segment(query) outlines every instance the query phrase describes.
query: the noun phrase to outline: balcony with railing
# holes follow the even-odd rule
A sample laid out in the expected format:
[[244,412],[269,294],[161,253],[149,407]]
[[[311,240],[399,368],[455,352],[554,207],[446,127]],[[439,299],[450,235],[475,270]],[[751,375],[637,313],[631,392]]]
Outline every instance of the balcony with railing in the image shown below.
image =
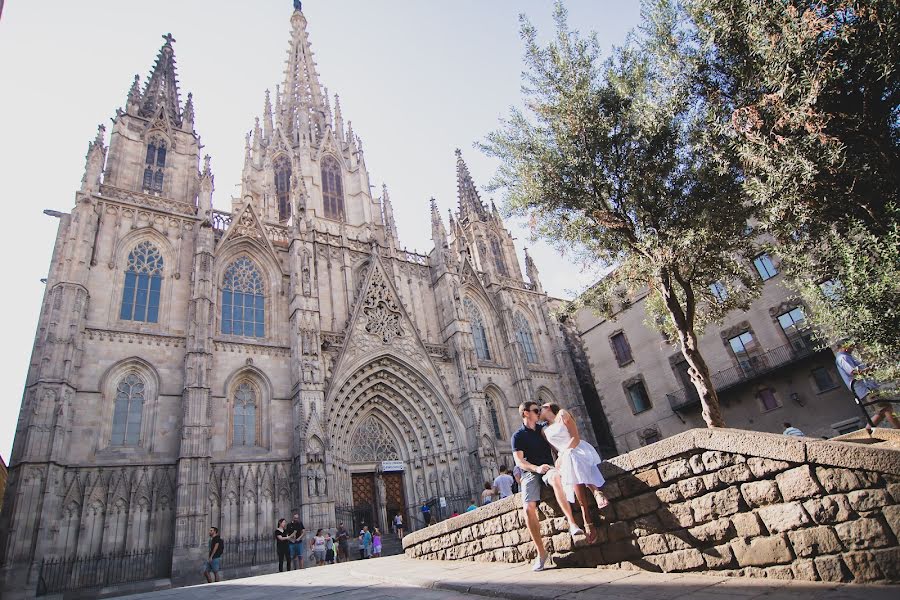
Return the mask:
[[[760,377],[807,358],[819,352],[813,340],[805,338],[797,338],[793,342],[759,354],[753,354],[740,361],[739,365],[728,369],[716,372],[711,375],[712,382],[718,394],[742,384],[755,380]],[[699,396],[692,385],[667,394],[670,405],[673,411],[681,411],[691,408],[700,404]]]

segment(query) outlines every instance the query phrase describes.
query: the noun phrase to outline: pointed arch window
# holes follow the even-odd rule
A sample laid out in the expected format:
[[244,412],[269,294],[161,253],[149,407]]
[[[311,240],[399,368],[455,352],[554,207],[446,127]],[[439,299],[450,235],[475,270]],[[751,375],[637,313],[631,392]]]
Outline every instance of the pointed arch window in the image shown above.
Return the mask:
[[516,313],[513,322],[515,330],[516,339],[520,344],[523,350],[528,363],[538,363],[537,353],[533,338],[532,332],[527,320],[521,313]]
[[232,446],[257,446],[257,401],[258,395],[255,388],[250,382],[244,381],[236,387],[233,400],[233,421]]
[[496,439],[503,439],[501,428],[499,421],[495,398],[488,397],[488,405],[491,422]]
[[340,165],[336,159],[330,155],[323,158],[321,167],[324,213],[324,217],[344,221],[344,197],[342,183],[341,169]]
[[140,242],[129,254],[125,276],[120,315],[120,319],[152,323],[158,322],[163,268],[163,259],[157,247],[148,241]]
[[153,138],[148,142],[145,161],[145,169],[143,177],[142,188],[145,193],[152,193],[161,194],[163,189],[164,171],[166,165],[167,151],[167,146],[165,141],[159,138]]
[[509,273],[499,240],[495,237],[491,237],[491,246],[494,257],[495,265],[498,273],[504,276],[509,276]]
[[471,299],[465,298],[464,303],[464,307],[471,325],[475,346],[477,358],[481,360],[491,360],[491,358],[484,321],[480,311]]
[[115,398],[111,442],[112,446],[137,446],[140,442],[140,438],[142,415],[145,396],[145,383],[136,373],[130,372],[123,377],[117,385]]
[[280,156],[275,160],[274,165],[275,186],[276,192],[278,212],[278,217],[280,221],[286,221],[291,215],[290,190],[292,172],[290,162],[288,158],[284,156]]
[[230,265],[225,272],[222,296],[222,317],[221,330],[223,334],[239,335],[251,337],[265,337],[265,298],[262,278],[255,264],[249,258],[241,257]]

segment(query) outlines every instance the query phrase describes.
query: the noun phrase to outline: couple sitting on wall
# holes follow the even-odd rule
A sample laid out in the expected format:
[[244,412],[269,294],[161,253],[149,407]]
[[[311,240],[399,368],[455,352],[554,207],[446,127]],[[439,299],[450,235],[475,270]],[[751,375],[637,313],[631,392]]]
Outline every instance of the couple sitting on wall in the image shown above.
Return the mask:
[[589,542],[595,542],[597,534],[589,515],[587,488],[591,488],[599,509],[608,505],[608,500],[599,489],[605,482],[598,467],[601,458],[595,449],[580,438],[577,426],[571,414],[552,403],[541,405],[533,401],[527,401],[518,406],[524,424],[512,437],[512,447],[516,464],[523,472],[521,479],[521,489],[526,523],[538,553],[533,565],[533,571],[543,571],[548,555],[541,538],[537,507],[541,499],[541,482],[552,487],[556,498],[570,525],[569,533],[574,536],[585,533],[575,522],[571,506],[577,496]]

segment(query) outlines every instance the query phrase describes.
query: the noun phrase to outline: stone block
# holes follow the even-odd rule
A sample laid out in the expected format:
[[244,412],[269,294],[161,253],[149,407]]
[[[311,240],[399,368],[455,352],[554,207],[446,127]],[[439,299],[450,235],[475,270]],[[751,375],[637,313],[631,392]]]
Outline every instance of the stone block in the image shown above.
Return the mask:
[[731,547],[727,544],[717,546],[701,550],[701,553],[708,568],[713,569],[729,568],[733,565],[734,557]]
[[814,499],[808,500],[803,503],[804,507],[816,524],[832,524],[847,521],[855,516],[845,495],[837,494],[839,495],[826,496],[820,499]]
[[702,476],[702,480],[706,491],[715,491],[723,488],[727,486],[718,476],[718,472],[712,472],[714,473],[709,473]]
[[844,582],[849,580],[849,573],[840,556],[825,556],[814,558],[814,562],[819,579],[828,582]]
[[692,472],[689,464],[686,459],[679,459],[659,466],[659,474],[662,481],[667,482],[684,478],[689,476]]
[[822,555],[839,553],[843,550],[842,546],[835,532],[829,526],[821,526],[789,532],[788,536],[795,553],[799,557],[813,557]]
[[662,504],[676,502],[683,500],[683,496],[677,484],[673,484],[673,485],[655,490],[655,494]]
[[801,504],[797,502],[786,503],[762,507],[757,512],[770,533],[778,533],[795,529],[810,524],[811,520]]
[[649,489],[645,483],[634,475],[627,472],[618,479],[619,486],[621,490],[623,498],[627,498],[647,492]]
[[570,552],[573,548],[573,543],[572,536],[567,533],[560,533],[552,537],[553,547],[555,552]]
[[641,551],[645,555],[651,555],[667,553],[670,550],[664,536],[660,534],[656,534],[638,538],[638,545]]
[[484,551],[492,550],[498,548],[503,547],[503,540],[501,534],[495,534],[489,535],[481,539],[481,544]]
[[563,568],[576,567],[580,566],[579,556],[573,552],[554,552],[552,556],[553,563],[557,566]]
[[674,504],[664,506],[657,511],[656,514],[660,521],[662,527],[667,530],[689,527],[694,525],[693,513],[689,501],[684,503]]
[[737,513],[741,507],[741,495],[737,487],[730,487],[724,490],[707,494],[691,501],[695,520],[700,523],[713,519]]
[[892,497],[895,503],[900,503],[900,483],[889,483],[887,486],[887,491]]
[[744,461],[743,457],[737,456],[726,452],[718,451],[708,451],[702,453],[701,458],[703,464],[706,471],[715,471],[735,464]]
[[731,520],[727,518],[723,518],[689,529],[688,534],[695,539],[700,546],[704,546],[716,544],[729,539],[734,536],[734,531]]
[[882,513],[888,525],[896,537],[900,540],[900,505],[892,505],[894,506],[883,507]]
[[880,448],[856,443],[830,441],[809,441],[806,446],[808,462],[816,464],[840,467],[847,467],[880,473],[900,473],[900,454],[895,449],[884,447]]
[[752,457],[747,460],[747,464],[754,476],[758,478],[762,478],[789,468],[790,464],[784,461],[758,457]]
[[695,546],[685,531],[681,531],[679,532],[662,534],[665,538],[669,548],[671,551],[687,549]]
[[763,532],[758,516],[754,513],[739,513],[732,516],[732,522],[737,536],[742,537],[760,536]]
[[651,468],[635,473],[635,477],[643,483],[646,488],[654,488],[660,486],[662,482],[659,473],[656,468]]
[[809,465],[804,465],[779,473],[776,477],[777,484],[783,498],[788,501],[792,500],[805,499],[821,495],[823,490],[814,477],[811,469]]
[[856,583],[876,582],[884,579],[884,575],[875,557],[872,552],[864,551],[858,552],[850,552],[843,555],[843,558],[853,577],[853,581]]
[[520,555],[521,555],[525,561],[535,559],[537,555],[537,549],[532,541],[528,541],[518,546],[517,549]]
[[884,489],[865,489],[863,490],[856,490],[848,493],[847,498],[851,507],[858,512],[869,511],[875,510],[892,503],[892,499]]
[[834,526],[835,531],[843,544],[849,550],[856,550],[880,548],[892,545],[891,534],[880,518],[862,518],[856,520],[838,524]]
[[657,566],[664,572],[676,572],[687,571],[705,566],[703,556],[698,549],[693,549],[681,550],[665,554],[645,557],[646,561]]
[[501,518],[504,530],[509,531],[513,529],[517,529],[524,526],[524,523],[521,519],[521,511],[517,510],[515,511],[504,514]]
[[658,499],[654,492],[648,492],[634,497],[617,502],[615,507],[616,515],[621,519],[632,519],[639,516],[653,512],[660,506]]
[[502,533],[503,545],[509,547],[517,546],[522,541],[521,536],[520,530],[518,529]]
[[793,573],[793,578],[795,579],[809,581],[815,581],[819,579],[812,559],[796,560],[791,566]]
[[618,484],[618,481],[611,481],[607,480],[603,487],[603,492],[609,500],[614,500],[622,496],[621,490]]
[[875,477],[870,474],[860,471],[842,468],[816,467],[816,474],[817,478],[828,494],[843,493],[874,486],[877,481]]
[[706,488],[702,476],[698,476],[678,481],[678,488],[684,498],[688,499],[696,497],[706,492]]
[[771,480],[764,480],[755,482],[745,483],[739,487],[746,503],[751,507],[757,507],[776,503],[780,501],[780,494],[776,482]]
[[753,479],[753,475],[746,463],[742,462],[719,470],[716,474],[719,480],[726,485],[731,485],[737,483],[747,482]]
[[607,528],[607,536],[608,540],[613,542],[632,537],[632,531],[628,522],[622,521],[609,524]]
[[611,542],[602,547],[602,553],[606,563],[615,562],[619,562],[632,560],[642,556],[641,551],[636,540],[630,539]]
[[790,563],[794,558],[789,546],[786,534],[772,536],[752,538],[748,540],[738,539],[730,542],[730,546],[739,565],[743,567],[757,567]]
[[703,464],[701,454],[697,454],[690,457],[688,461],[692,472],[695,474],[701,474],[705,472],[705,468]]
[[792,566],[773,566],[765,569],[765,576],[767,579],[786,580],[793,580],[794,576]]
[[872,554],[882,571],[887,582],[896,583],[900,583],[900,548],[895,547],[885,549],[872,551]]
[[639,517],[631,522],[631,528],[634,535],[639,536],[644,536],[659,533],[665,530],[656,514],[650,514]]

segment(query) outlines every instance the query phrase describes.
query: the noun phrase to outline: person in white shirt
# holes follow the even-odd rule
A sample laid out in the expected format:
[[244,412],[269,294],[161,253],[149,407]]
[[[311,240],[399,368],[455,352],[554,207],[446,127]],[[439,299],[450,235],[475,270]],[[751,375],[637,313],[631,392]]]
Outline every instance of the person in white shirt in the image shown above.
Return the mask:
[[788,422],[784,422],[783,425],[785,428],[782,435],[788,435],[800,437],[805,437],[805,433],[798,428],[794,427]]
[[496,494],[498,494],[500,499],[505,498],[512,495],[512,489],[514,482],[514,480],[512,476],[508,474],[507,467],[504,465],[500,467],[500,474],[495,479],[493,483],[493,489]]

